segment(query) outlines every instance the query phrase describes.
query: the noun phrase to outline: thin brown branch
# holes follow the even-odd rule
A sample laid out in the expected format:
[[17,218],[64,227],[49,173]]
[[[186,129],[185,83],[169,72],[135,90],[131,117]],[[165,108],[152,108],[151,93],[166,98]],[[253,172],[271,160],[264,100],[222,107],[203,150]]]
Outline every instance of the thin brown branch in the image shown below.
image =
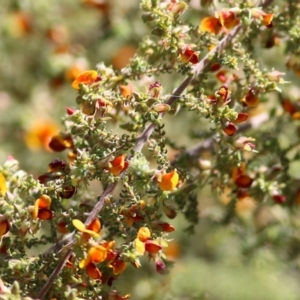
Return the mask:
[[57,275],[60,273],[63,268],[65,264],[68,260],[73,251],[71,247],[66,251],[66,252],[62,259],[60,261],[58,265],[57,265],[52,273],[47,280],[47,281],[38,295],[38,299],[44,299]]
[[[212,150],[214,146],[214,142],[216,138],[216,134],[192,146],[184,151],[180,154],[172,161],[172,165],[176,165],[176,164],[181,157],[186,156],[195,159],[199,158],[200,154],[205,151]],[[269,116],[268,113],[263,113],[251,118],[248,122],[241,124],[238,130],[239,134],[240,133],[244,132],[250,129],[254,129],[260,126],[269,120]]]

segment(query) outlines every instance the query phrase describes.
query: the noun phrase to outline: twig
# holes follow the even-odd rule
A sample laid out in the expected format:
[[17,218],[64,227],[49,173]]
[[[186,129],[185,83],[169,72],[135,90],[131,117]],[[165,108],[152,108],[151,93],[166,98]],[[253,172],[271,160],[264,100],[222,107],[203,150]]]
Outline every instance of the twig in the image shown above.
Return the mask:
[[56,277],[60,272],[69,258],[72,253],[72,248],[70,247],[66,252],[62,259],[61,260],[47,280],[47,281],[40,292],[38,296],[38,299],[44,299],[44,298],[46,295]]
[[[180,154],[172,161],[172,165],[175,166],[178,161],[181,157],[186,156],[193,159],[198,158],[201,152],[205,151],[210,150],[213,148],[216,135],[213,135],[205,140],[198,143],[192,146],[184,151]],[[254,129],[260,126],[264,123],[269,120],[269,116],[268,113],[262,113],[252,118],[247,122],[243,124],[241,124],[238,130],[239,133],[244,132],[250,129]]]

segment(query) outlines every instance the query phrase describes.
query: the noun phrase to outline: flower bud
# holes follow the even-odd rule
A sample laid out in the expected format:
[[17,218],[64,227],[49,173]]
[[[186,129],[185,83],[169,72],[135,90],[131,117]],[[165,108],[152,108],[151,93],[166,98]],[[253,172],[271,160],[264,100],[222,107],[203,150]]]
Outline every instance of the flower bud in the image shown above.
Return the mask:
[[155,111],[159,113],[164,113],[170,111],[171,109],[170,105],[163,103],[159,103],[154,105],[153,104],[152,109]]
[[274,201],[275,202],[279,204],[281,204],[285,202],[286,201],[286,197],[278,192],[279,191],[274,191],[272,197]]
[[164,263],[161,259],[158,259],[155,264],[156,266],[156,270],[158,273],[164,275],[162,274],[167,274],[168,272],[168,271],[165,264]]
[[253,142],[255,141],[255,139],[250,137],[241,136],[235,140],[233,144],[235,148],[246,151],[250,152],[254,151],[255,145]]
[[176,217],[177,213],[174,207],[172,207],[172,206],[165,203],[163,203],[163,210],[165,214],[168,218],[173,219]]
[[209,160],[199,159],[198,161],[200,169],[202,170],[206,170],[211,169],[212,165],[211,161]]
[[236,133],[237,129],[237,127],[233,124],[234,123],[228,122],[226,126],[223,130],[228,136],[232,136]]

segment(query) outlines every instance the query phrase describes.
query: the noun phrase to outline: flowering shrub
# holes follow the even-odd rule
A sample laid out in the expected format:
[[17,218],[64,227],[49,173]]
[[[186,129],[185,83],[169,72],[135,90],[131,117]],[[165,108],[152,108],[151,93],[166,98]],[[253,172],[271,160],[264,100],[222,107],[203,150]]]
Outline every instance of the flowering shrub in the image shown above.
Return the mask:
[[[71,102],[58,112],[63,118],[61,127],[50,121],[39,122],[24,134],[24,140],[29,149],[45,149],[49,155],[48,170],[46,163],[33,175],[22,170],[17,157],[9,156],[0,168],[0,251],[2,258],[0,265],[0,299],[103,299],[114,300],[129,299],[131,289],[116,290],[117,282],[125,282],[127,269],[138,272],[149,263],[158,274],[167,275],[173,267],[172,252],[175,258],[178,252],[170,233],[178,231],[175,221],[180,214],[187,221],[186,232],[193,234],[199,225],[200,216],[208,220],[209,227],[223,228],[230,223],[236,235],[250,235],[249,231],[266,231],[265,242],[275,246],[280,237],[297,246],[285,249],[286,256],[293,250],[298,260],[299,239],[297,234],[300,197],[299,174],[295,169],[299,168],[299,107],[300,91],[295,85],[292,94],[287,87],[290,83],[285,78],[284,69],[292,81],[299,76],[300,6],[296,1],[234,1],[214,4],[210,1],[141,0],[139,8],[149,35],[140,38],[137,48],[123,49],[133,57],[125,62],[115,60],[123,55],[121,50],[112,60],[114,67],[99,62],[92,70],[85,59],[76,59],[64,28],[57,25],[48,28],[46,37],[55,45],[55,55],[63,55],[56,73],[52,65],[50,85],[55,89],[64,84],[68,94],[76,93]],[[35,27],[28,15],[20,9],[11,16],[15,31],[13,35],[23,37],[31,34]],[[109,26],[110,2],[88,0],[81,3],[101,13]],[[216,209],[199,210],[207,187],[219,202]],[[240,252],[251,255],[264,241],[256,237],[247,241]],[[281,53],[288,61],[278,61],[274,68],[261,53]],[[192,130],[188,134],[184,125],[190,124],[192,119]],[[229,292],[223,299],[238,299]],[[191,24],[187,15],[194,21],[197,14],[197,22]],[[283,228],[271,227],[281,222]],[[204,299],[200,292],[194,299]],[[209,294],[214,295],[214,289],[209,289]],[[250,299],[263,299],[261,295]],[[188,146],[183,142],[185,134]]]

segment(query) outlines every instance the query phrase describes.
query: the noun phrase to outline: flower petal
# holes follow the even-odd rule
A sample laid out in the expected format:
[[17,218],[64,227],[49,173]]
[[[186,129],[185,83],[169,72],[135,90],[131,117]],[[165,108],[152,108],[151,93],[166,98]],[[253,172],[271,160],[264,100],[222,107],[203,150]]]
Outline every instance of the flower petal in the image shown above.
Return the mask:
[[82,84],[91,84],[94,82],[95,82],[98,77],[98,75],[97,71],[93,70],[89,70],[85,72],[84,72],[78,76],[77,76],[75,80],[73,81],[72,86],[75,89],[79,89],[79,85]]
[[161,180],[158,184],[161,190],[166,191],[171,191],[177,187],[179,180],[179,176],[176,170],[173,171],[169,173],[163,174],[162,173]]
[[3,174],[1,172],[0,175],[0,195],[4,196],[6,193],[7,189],[6,184],[6,180]]
[[86,266],[86,272],[89,277],[96,280],[100,280],[102,276],[102,274],[99,269],[94,265],[96,264],[90,263]]
[[138,232],[137,237],[141,242],[145,242],[147,240],[151,237],[151,233],[148,227],[141,227]]
[[206,18],[202,19],[201,23],[200,23],[198,31],[201,32],[209,32],[214,34],[218,34],[220,31],[222,27],[220,23],[218,18],[214,17],[204,17]]

